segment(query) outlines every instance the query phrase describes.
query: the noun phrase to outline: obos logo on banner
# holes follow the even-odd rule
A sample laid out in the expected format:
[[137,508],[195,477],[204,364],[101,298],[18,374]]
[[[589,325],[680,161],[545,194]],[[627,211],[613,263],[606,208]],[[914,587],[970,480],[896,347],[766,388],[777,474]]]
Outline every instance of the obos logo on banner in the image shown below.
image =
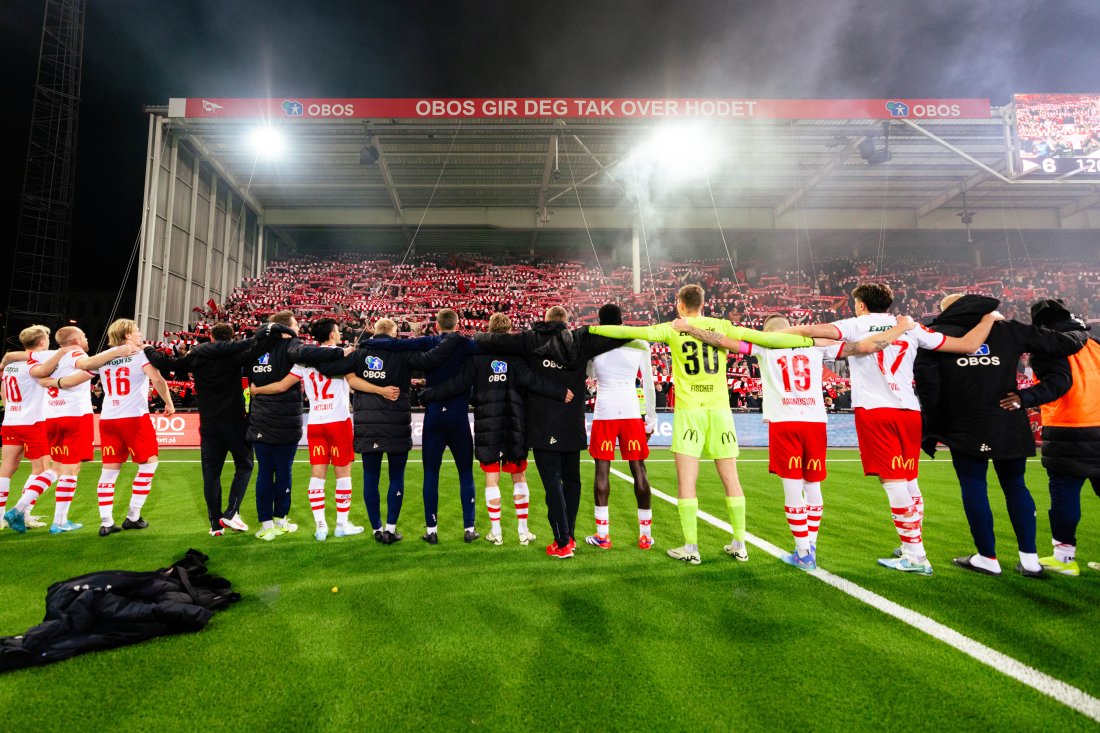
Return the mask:
[[892,118],[905,118],[909,117],[924,118],[944,118],[961,117],[962,111],[959,104],[915,104],[911,106],[906,102],[898,100],[890,100],[884,105]]
[[283,100],[281,107],[287,117],[352,117],[355,113],[355,106],[351,103],[311,103],[307,105],[297,100]]

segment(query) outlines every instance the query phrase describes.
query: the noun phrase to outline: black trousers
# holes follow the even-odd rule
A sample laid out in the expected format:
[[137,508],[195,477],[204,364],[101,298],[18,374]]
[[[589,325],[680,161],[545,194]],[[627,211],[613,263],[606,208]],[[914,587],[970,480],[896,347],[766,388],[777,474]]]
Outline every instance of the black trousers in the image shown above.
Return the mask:
[[581,491],[580,466],[580,451],[561,452],[541,450],[534,450],[533,455],[537,469],[545,490],[548,515],[548,519],[558,546],[563,548],[573,538],[575,525],[579,507]]
[[[252,475],[253,467],[253,457],[251,445],[245,439],[248,424],[246,418],[211,421],[200,420],[200,441],[204,496],[212,529],[220,529],[220,517],[230,518],[238,513]],[[232,453],[235,469],[230,488],[228,503],[223,513],[222,500],[221,475],[227,456]]]

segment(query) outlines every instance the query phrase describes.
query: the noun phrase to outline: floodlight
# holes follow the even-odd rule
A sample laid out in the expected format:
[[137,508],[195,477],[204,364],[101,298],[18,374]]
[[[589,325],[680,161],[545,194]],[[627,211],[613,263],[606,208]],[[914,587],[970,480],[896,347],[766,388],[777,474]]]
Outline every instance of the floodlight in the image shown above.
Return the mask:
[[285,141],[281,133],[275,128],[267,126],[254,129],[249,136],[249,142],[250,146],[257,157],[268,158],[276,158],[285,151]]
[[711,167],[718,157],[719,149],[712,137],[703,128],[693,125],[671,125],[659,129],[654,136],[635,151],[635,158],[638,163],[651,165],[661,172],[674,179],[684,179],[704,174]]

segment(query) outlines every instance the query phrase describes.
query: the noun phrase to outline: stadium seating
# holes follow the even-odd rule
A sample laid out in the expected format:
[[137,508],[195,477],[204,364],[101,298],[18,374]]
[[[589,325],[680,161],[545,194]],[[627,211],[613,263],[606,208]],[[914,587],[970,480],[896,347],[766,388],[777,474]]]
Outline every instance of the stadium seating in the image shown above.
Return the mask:
[[[643,293],[631,293],[631,271],[625,267],[601,270],[581,260],[551,260],[535,257],[491,257],[481,254],[420,255],[402,262],[347,254],[327,259],[305,257],[272,262],[261,277],[244,281],[221,308],[194,308],[198,319],[187,332],[165,333],[154,345],[179,353],[208,338],[211,323],[229,321],[240,332],[249,333],[278,309],[292,309],[305,330],[311,320],[323,317],[336,318],[348,342],[356,340],[364,326],[383,316],[396,320],[404,336],[430,324],[439,308],[449,307],[458,311],[461,330],[480,331],[493,311],[507,312],[519,330],[542,318],[549,305],[565,304],[577,324],[594,323],[599,306],[610,301],[620,303],[626,324],[644,324],[675,318],[675,292],[685,283],[699,283],[706,289],[708,313],[757,329],[768,314],[782,313],[795,323],[833,320],[851,315],[848,293],[857,283],[871,279],[888,282],[896,291],[895,310],[922,319],[932,318],[943,295],[954,292],[975,292],[999,297],[1006,317],[1027,317],[1028,304],[1041,297],[1063,297],[1086,318],[1096,306],[1092,301],[1100,290],[1100,273],[1066,261],[1028,262],[1026,267],[999,264],[982,268],[942,261],[894,259],[883,272],[870,260],[835,259],[808,270],[774,270],[744,262],[735,272],[727,260],[697,259],[656,264],[643,273]],[[728,372],[732,407],[750,409],[759,407],[759,373],[753,360],[731,355]],[[832,363],[825,384],[834,407],[847,405],[846,366]],[[674,402],[667,348],[655,346],[652,365],[658,382],[664,384],[670,408]],[[182,380],[172,385],[184,395],[191,386]]]

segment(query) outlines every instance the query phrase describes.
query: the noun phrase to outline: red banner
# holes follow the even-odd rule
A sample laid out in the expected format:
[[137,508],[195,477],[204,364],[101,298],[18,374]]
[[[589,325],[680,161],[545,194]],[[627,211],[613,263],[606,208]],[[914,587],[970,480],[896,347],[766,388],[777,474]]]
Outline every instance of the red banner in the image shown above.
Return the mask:
[[734,120],[767,119],[985,119],[992,117],[989,99],[915,99],[791,100],[704,98],[641,99],[633,98],[473,98],[398,98],[392,99],[287,97],[268,99],[211,98],[171,99],[168,116],[177,118],[337,119],[387,118],[406,119],[539,119],[543,118],[612,119],[708,118]]

